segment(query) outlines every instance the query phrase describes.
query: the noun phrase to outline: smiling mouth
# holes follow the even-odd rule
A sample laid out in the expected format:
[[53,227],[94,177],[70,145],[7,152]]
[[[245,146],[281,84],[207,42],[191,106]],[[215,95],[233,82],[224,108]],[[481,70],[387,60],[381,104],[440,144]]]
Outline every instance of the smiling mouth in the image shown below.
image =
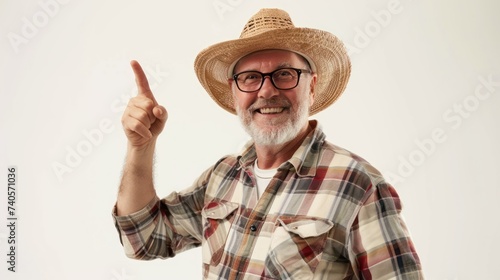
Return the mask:
[[267,108],[261,108],[256,110],[256,112],[263,114],[277,114],[282,112],[285,108],[281,107],[269,107]]

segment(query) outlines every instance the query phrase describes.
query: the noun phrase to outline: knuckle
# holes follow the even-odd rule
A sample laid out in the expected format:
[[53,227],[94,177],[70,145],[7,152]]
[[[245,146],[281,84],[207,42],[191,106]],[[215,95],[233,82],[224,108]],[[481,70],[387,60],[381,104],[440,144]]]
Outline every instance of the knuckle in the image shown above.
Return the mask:
[[150,123],[150,119],[148,114],[144,111],[140,111],[138,114],[138,120],[144,124],[147,125],[145,124],[149,125]]
[[136,120],[135,120],[131,122],[130,125],[131,130],[136,131],[140,130],[143,125],[140,121]]
[[153,101],[151,99],[147,98],[144,101],[144,108],[148,109],[146,110],[151,110],[153,109],[155,105]]
[[140,96],[133,96],[135,97],[131,97],[128,104],[130,105],[128,106],[135,104],[136,104],[143,98]]
[[129,112],[126,111],[126,113],[125,111],[121,118],[121,122],[123,126],[126,126],[129,122],[131,118]]

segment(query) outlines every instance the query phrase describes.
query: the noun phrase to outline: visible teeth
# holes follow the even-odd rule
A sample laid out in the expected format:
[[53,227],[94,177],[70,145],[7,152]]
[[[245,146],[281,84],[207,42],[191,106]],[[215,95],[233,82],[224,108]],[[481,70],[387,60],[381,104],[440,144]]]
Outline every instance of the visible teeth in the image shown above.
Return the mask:
[[281,113],[283,110],[283,108],[281,107],[277,108],[261,108],[260,111],[262,114],[266,114]]

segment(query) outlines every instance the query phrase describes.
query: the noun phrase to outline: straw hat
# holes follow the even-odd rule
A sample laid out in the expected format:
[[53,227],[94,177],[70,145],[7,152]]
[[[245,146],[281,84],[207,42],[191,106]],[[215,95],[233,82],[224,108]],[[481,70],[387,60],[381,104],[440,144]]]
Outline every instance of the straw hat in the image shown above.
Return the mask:
[[232,75],[233,67],[239,59],[246,55],[257,51],[269,49],[279,49],[293,51],[305,57],[310,64],[313,72],[317,73],[317,82],[315,90],[315,101],[310,110],[310,115],[317,113],[331,105],[343,92],[349,79],[351,67],[350,61],[343,43],[335,36],[328,32],[316,29],[295,27],[288,13],[279,9],[260,9],[246,24],[239,39],[231,40],[215,44],[201,51],[196,58],[194,66],[198,79],[202,85],[217,104],[232,114],[236,114],[231,90],[227,82]]

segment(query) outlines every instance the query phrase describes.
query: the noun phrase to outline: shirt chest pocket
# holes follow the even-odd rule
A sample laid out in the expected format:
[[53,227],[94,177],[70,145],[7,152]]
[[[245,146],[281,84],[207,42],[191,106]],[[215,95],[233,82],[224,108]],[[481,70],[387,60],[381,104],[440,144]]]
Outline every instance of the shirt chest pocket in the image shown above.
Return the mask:
[[293,279],[311,279],[317,266],[321,259],[329,231],[333,228],[334,224],[329,220],[310,217],[280,217],[277,221],[277,227],[271,238],[269,254],[266,259],[266,272],[271,277],[282,279],[292,278]]
[[219,263],[223,254],[224,248],[231,224],[234,218],[234,214],[239,206],[237,203],[217,201],[219,202],[209,202],[202,210],[202,216],[204,225],[202,247],[202,258],[204,263],[214,266]]

